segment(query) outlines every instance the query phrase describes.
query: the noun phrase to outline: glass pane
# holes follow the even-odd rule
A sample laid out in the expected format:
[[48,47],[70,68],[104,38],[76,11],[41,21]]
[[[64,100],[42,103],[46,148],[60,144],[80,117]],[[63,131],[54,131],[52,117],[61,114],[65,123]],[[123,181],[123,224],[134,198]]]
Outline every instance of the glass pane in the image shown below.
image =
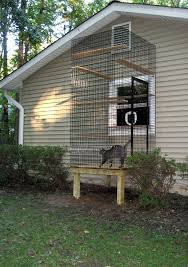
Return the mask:
[[134,91],[133,89],[134,94],[133,99],[134,97],[134,103],[147,103],[148,95],[148,87],[146,82],[133,79],[134,83]]
[[[117,88],[117,94],[120,101],[118,101],[118,105],[129,104],[131,104],[132,92],[131,85],[125,85],[127,86],[122,86]],[[124,101],[121,101],[122,100]]]

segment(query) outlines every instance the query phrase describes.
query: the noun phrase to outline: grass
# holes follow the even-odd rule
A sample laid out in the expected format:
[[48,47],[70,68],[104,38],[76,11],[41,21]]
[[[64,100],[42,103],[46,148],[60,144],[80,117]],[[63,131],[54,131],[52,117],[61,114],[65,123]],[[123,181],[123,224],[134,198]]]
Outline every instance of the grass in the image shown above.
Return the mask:
[[0,266],[4,267],[19,266],[25,267],[36,266],[72,266],[93,267],[91,266],[104,267],[108,266],[117,267],[134,267],[138,266],[143,267],[188,267],[188,261],[187,252],[188,244],[185,233],[173,235],[168,235],[157,233],[146,232],[140,228],[134,227],[134,221],[132,226],[118,221],[110,222],[104,221],[72,208],[59,208],[53,209],[43,202],[42,200],[31,195],[17,195],[19,196],[2,195],[0,199]]

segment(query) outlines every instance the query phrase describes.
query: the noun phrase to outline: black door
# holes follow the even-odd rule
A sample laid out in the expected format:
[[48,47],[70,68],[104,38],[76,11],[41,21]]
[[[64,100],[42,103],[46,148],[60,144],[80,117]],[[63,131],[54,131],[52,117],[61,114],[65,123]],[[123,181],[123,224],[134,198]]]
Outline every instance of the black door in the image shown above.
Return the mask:
[[[139,135],[139,133],[145,136],[146,144],[146,150],[148,153],[149,143],[149,139],[148,141],[149,133],[149,116],[148,95],[148,82],[145,81],[134,77],[132,77],[131,90],[131,109],[129,112],[129,119],[125,114],[125,121],[127,118],[127,120],[131,127],[131,153],[133,153],[134,149],[134,136],[135,134]],[[136,129],[141,129],[139,130]]]
[[121,126],[130,129],[131,137],[130,136],[131,142],[131,153],[133,153],[135,141],[139,142],[140,138],[143,145],[143,139],[145,143],[145,151],[148,152],[149,144],[149,107],[148,102],[149,104],[148,95],[148,82],[141,79],[135,77],[131,77],[131,81],[125,85],[119,86],[117,89],[117,94],[119,99],[118,103],[117,114],[117,126]]

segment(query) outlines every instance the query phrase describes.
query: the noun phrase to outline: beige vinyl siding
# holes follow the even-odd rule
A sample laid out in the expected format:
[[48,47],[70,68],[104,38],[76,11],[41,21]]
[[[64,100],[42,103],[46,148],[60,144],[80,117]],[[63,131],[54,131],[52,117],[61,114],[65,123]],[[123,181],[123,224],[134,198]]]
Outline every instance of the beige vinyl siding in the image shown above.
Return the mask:
[[[111,29],[111,26],[117,24],[129,21],[132,23],[132,31],[156,45],[157,51],[156,92],[156,145],[161,148],[164,153],[179,160],[183,160],[188,153],[188,56],[188,22],[183,22],[172,20],[132,17],[122,16],[102,30]],[[62,145],[70,145],[70,128],[69,115],[71,103],[70,97],[71,79],[71,69],[70,52],[66,52],[61,56],[44,67],[24,81],[22,96],[22,103],[25,109],[25,121],[24,140],[25,144],[31,144],[35,145],[39,144]]]
[[[58,145],[66,147],[70,147],[70,127],[71,89],[71,67],[70,52],[68,52],[54,60],[24,81],[21,97],[21,101],[25,111],[24,136],[24,143],[28,145]],[[66,161],[69,157],[67,154]]]
[[[101,30],[111,29],[112,25],[119,24],[124,22],[131,21],[132,25],[132,31],[156,45],[157,50],[156,61],[157,65],[156,76],[156,145],[162,148],[163,152],[178,160],[183,160],[188,154],[188,22],[183,22],[172,20],[133,17],[121,16],[120,18]],[[71,98],[71,69],[70,50],[51,62],[29,77],[23,84],[23,88],[20,93],[21,97],[21,101],[25,109],[24,143],[32,145],[53,145],[70,146],[70,120]],[[174,190],[186,194],[186,183],[182,185],[180,181]],[[84,182],[101,183],[101,179],[87,177]],[[69,160],[69,155],[67,155],[67,163]]]
[[132,25],[132,31],[156,45],[157,54],[156,55],[156,103],[156,146],[161,147],[162,151],[168,154],[169,156],[181,161],[188,155],[188,22],[183,22],[172,20],[145,18],[122,16],[121,17],[103,29],[104,30],[111,29],[112,25],[121,23],[131,21]]

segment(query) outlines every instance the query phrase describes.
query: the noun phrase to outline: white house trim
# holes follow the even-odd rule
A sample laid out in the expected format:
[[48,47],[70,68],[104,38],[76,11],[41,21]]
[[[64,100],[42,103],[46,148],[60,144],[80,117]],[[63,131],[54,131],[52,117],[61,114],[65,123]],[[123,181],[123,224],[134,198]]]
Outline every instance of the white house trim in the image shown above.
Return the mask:
[[7,99],[9,104],[11,104],[18,108],[19,112],[19,124],[18,139],[18,143],[19,145],[23,145],[23,141],[24,127],[24,109],[22,105],[15,100],[10,96],[8,94],[6,89],[4,92],[4,95]]
[[87,20],[79,26],[61,38],[45,49],[40,53],[28,62],[5,78],[0,81],[0,88],[6,90],[15,90],[19,89],[22,82],[32,74],[64,52],[71,47],[71,41],[73,38],[82,37],[80,36],[91,34],[96,31],[113,21],[123,14],[138,16],[166,17],[179,20],[188,20],[188,10],[186,9],[154,6],[135,4],[130,4],[118,2],[112,2],[105,8]]
[[161,17],[166,17],[178,19],[183,20],[187,20],[188,18],[188,9],[184,8],[176,8],[168,7],[156,6],[148,5],[136,4],[132,4],[120,2],[116,2],[116,11],[125,13],[124,12],[136,15],[140,15],[156,17],[160,16]]

